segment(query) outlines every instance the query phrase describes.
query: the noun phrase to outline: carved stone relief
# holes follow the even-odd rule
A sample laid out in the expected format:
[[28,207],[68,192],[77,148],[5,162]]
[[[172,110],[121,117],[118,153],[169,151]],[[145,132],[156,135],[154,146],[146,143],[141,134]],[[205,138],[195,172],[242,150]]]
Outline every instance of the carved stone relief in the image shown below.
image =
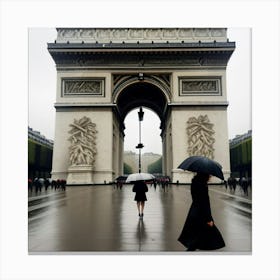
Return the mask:
[[215,91],[217,90],[217,86],[216,81],[191,81],[187,82],[183,82],[182,87],[182,91],[184,92],[205,91]]
[[63,95],[104,95],[104,79],[63,79],[62,81],[63,91]]
[[160,30],[156,29],[149,29],[151,30],[147,30],[146,33],[146,38],[149,39],[157,39],[161,38],[161,35]]
[[213,136],[215,132],[213,129],[214,124],[211,124],[207,115],[197,117],[199,118],[192,117],[187,121],[187,125],[188,147],[188,153],[190,157],[196,155],[201,156],[205,156],[211,159],[215,158],[214,157],[214,150],[213,146],[215,139]]
[[113,38],[116,39],[126,39],[127,35],[127,29],[115,29],[113,32]]
[[192,41],[197,42],[198,40],[205,41],[221,41],[225,42],[227,39],[227,33],[226,28],[57,28],[57,42],[68,42],[66,41],[75,42],[79,41],[92,42],[96,42],[96,41],[104,43],[124,41],[127,42],[135,42],[139,40],[139,42],[151,41],[152,40],[159,42],[166,42],[167,39],[171,42]]
[[214,78],[197,78],[187,77],[185,78],[179,78],[179,81],[180,95],[221,95],[221,81],[220,77]]
[[209,29],[202,28],[200,29],[195,29],[194,34],[196,35],[194,36],[201,37],[209,37]]
[[95,157],[97,152],[96,145],[96,136],[97,132],[96,128],[96,124],[92,122],[89,118],[85,116],[79,120],[74,119],[74,123],[70,124],[71,129],[69,132],[70,136],[68,140],[69,140],[71,144],[69,148],[70,154],[70,162],[71,166],[84,165],[88,165],[93,166],[95,161]]
[[175,29],[167,29],[163,30],[163,38],[175,38],[179,35],[177,35],[177,30]]
[[131,38],[142,39],[144,38],[144,30],[142,29],[130,29],[129,32],[129,36],[130,34]]
[[190,28],[186,29],[188,28],[183,28],[185,29],[179,29],[179,30],[178,34],[180,38],[181,37],[191,39],[193,38],[193,30]]

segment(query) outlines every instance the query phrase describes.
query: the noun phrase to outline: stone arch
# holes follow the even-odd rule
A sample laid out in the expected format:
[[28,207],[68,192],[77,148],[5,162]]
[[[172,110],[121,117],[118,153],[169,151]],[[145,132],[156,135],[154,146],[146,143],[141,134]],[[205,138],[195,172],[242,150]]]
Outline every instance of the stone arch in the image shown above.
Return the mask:
[[135,108],[142,106],[152,109],[159,117],[162,123],[164,121],[164,117],[166,113],[167,106],[170,102],[170,90],[167,83],[162,81],[161,78],[157,79],[152,76],[148,76],[140,80],[138,76],[126,76],[121,78],[116,84],[113,91],[113,103],[117,105],[118,111],[120,115],[120,119],[123,121],[125,117],[129,112]]
[[[118,28],[57,28],[58,35],[54,43],[48,43],[48,50],[55,62],[57,71],[56,122],[52,174],[53,178],[65,178],[73,175],[73,179],[67,182],[81,184],[101,183],[111,181],[118,175],[123,174],[121,168],[124,133],[123,121],[129,111],[140,106],[149,108],[157,114],[161,121],[161,133],[163,149],[163,154],[166,155],[164,171],[175,182],[189,181],[190,177],[186,178],[186,173],[176,168],[185,158],[187,149],[195,142],[188,143],[186,128],[186,123],[190,118],[207,115],[215,127],[216,138],[213,147],[215,151],[215,158],[224,167],[225,173],[229,171],[229,151],[227,129],[227,119],[226,72],[227,64],[235,48],[235,42],[230,42],[227,36],[226,28],[181,28],[177,29],[169,28]],[[98,128],[95,162],[88,170],[71,169],[67,160],[69,153],[67,140],[69,137],[67,129],[74,119],[80,120],[84,116],[90,118]],[[66,86],[75,84],[70,89]]]

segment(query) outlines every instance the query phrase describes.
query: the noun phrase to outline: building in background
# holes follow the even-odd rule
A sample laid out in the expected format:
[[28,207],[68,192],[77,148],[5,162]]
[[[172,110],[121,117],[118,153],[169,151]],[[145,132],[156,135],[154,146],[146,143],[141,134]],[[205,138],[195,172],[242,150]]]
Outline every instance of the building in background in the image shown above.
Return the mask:
[[230,140],[230,158],[231,172],[232,176],[240,178],[243,177],[251,178],[252,174],[252,131],[250,130],[246,133],[241,135],[237,135],[234,139]]
[[[134,173],[138,172],[139,160],[139,154],[135,153],[131,151],[124,151],[124,162],[132,168],[132,172]],[[149,152],[141,155],[141,162],[142,172],[147,173],[148,171],[148,166],[153,163],[155,162],[162,157],[161,155],[150,152]]]
[[53,141],[48,139],[44,136],[39,133],[41,132],[36,131],[29,127],[28,128],[28,178],[34,179],[36,177],[46,178],[50,177],[50,174],[52,166],[53,145]]

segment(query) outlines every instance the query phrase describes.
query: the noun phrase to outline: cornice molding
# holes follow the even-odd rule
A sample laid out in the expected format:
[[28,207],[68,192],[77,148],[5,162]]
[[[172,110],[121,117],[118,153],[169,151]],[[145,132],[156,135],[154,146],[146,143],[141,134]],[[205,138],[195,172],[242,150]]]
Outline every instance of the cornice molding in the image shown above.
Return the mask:
[[211,41],[223,42],[227,40],[227,28],[57,28],[57,35],[56,42],[63,43],[68,41],[73,42],[97,42],[107,43],[111,42],[115,43],[128,42],[167,42],[165,41],[174,42],[178,42],[185,41],[189,42],[202,41],[206,42]]

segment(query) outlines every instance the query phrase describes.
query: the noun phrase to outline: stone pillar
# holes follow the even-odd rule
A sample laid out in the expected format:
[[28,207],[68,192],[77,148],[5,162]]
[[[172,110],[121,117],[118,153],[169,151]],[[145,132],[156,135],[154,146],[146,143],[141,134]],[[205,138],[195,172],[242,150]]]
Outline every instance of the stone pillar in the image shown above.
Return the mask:
[[[108,73],[98,73],[84,70],[80,72],[63,71],[58,72],[57,81],[57,101],[55,105],[56,109],[55,142],[54,142],[52,179],[67,179],[67,184],[88,184],[110,182],[113,178],[113,157],[112,153],[113,141],[113,116],[110,91],[110,76]],[[90,134],[91,128],[83,125],[85,120],[92,124],[97,132],[93,135]]]
[[[181,170],[177,168],[182,161],[188,157],[194,155],[200,155],[209,157],[218,162],[222,165],[225,179],[230,172],[229,147],[227,121],[227,106],[226,93],[225,70],[195,70],[187,72],[179,72],[174,74],[174,82],[173,103],[171,107],[172,137],[174,145],[173,153],[173,181],[190,182],[194,174],[191,172]],[[220,182],[220,180],[212,176],[212,182]]]
[[124,138],[122,133],[120,130],[119,137],[119,158],[118,165],[119,163],[118,170],[118,175],[122,175],[124,171],[123,167],[124,165],[123,155],[124,151]]

